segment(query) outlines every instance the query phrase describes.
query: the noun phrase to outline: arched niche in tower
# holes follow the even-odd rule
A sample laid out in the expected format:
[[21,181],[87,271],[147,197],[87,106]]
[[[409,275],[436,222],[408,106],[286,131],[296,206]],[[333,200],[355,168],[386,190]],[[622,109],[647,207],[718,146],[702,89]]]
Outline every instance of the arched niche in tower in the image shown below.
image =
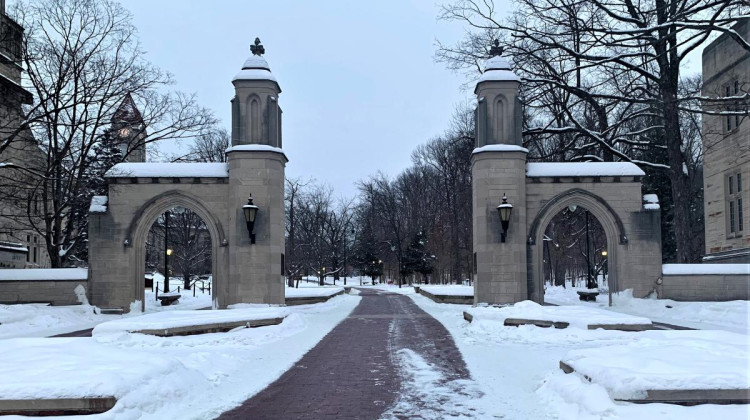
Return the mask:
[[495,138],[498,143],[501,143],[507,140],[507,135],[505,131],[506,127],[506,118],[507,100],[504,95],[498,94],[495,99],[493,112],[494,124]]
[[246,134],[248,143],[261,143],[262,124],[261,117],[261,103],[260,99],[257,95],[253,94],[247,97],[247,125],[246,123],[247,130]]

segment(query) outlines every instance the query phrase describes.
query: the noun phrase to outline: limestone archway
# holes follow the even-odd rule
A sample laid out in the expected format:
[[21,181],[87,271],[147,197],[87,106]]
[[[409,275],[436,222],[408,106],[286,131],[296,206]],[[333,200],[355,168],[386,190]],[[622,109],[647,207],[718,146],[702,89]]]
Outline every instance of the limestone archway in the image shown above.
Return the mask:
[[544,302],[544,268],[542,243],[545,230],[555,216],[570,205],[575,205],[587,209],[599,222],[605,231],[608,255],[608,264],[610,268],[608,281],[610,292],[616,292],[620,290],[619,283],[621,265],[617,263],[621,252],[620,248],[627,245],[628,239],[624,226],[619,216],[605,200],[595,194],[585,190],[575,188],[558,194],[541,207],[530,225],[528,236],[528,281],[527,285],[529,298],[539,303]]
[[219,248],[227,245],[226,235],[219,219],[200,198],[184,191],[170,190],[154,197],[140,207],[133,217],[126,233],[126,240],[130,245],[135,255],[134,263],[130,278],[135,290],[133,301],[141,300],[141,310],[145,309],[145,243],[149,230],[158,217],[166,211],[175,207],[182,207],[190,210],[197,214],[205,223],[211,237],[211,262],[213,281],[212,288],[214,292],[212,299],[214,308],[218,307],[217,298],[225,292],[226,274],[222,265],[218,263]]

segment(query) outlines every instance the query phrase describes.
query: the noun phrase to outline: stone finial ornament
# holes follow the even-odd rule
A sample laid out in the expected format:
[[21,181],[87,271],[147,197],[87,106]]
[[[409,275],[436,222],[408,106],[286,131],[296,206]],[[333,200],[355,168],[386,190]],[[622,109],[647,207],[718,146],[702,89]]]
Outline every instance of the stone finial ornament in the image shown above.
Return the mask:
[[256,37],[253,45],[250,46],[251,51],[253,55],[255,55],[262,56],[265,52],[264,46],[261,43],[260,38]]
[[503,47],[501,47],[498,39],[495,39],[492,44],[490,50],[489,55],[490,59],[491,57],[500,56],[503,52]]

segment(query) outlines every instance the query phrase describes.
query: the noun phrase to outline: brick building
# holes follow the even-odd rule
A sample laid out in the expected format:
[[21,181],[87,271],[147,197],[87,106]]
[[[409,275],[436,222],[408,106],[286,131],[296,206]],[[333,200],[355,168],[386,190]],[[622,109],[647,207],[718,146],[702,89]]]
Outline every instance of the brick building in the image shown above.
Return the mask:
[[[708,103],[704,109],[710,112],[725,112],[724,115],[703,115],[704,182],[705,234],[706,252],[704,262],[731,263],[750,262],[750,193],[750,121],[746,116],[736,115],[742,112],[747,113],[748,101],[739,99],[718,104]],[[725,33],[709,44],[703,52],[703,95],[711,97],[730,97],[741,96],[750,92],[750,52],[741,47],[737,41]],[[750,19],[741,19],[733,29],[746,40],[750,40]]]

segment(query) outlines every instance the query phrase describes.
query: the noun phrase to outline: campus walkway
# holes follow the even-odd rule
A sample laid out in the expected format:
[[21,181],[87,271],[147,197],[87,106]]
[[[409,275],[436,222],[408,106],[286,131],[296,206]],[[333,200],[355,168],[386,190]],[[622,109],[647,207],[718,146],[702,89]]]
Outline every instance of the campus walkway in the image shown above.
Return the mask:
[[[361,289],[362,300],[352,313],[328,334],[296,364],[276,381],[238,407],[221,415],[218,419],[319,419],[323,418],[360,419],[379,419],[388,411],[386,417],[401,418],[400,413],[392,407],[399,399],[403,400],[402,384],[403,378],[396,352],[401,349],[410,349],[440,370],[445,382],[469,379],[468,370],[450,335],[438,321],[419,308],[409,297],[370,289]],[[419,411],[420,401],[409,401],[409,406]]]

